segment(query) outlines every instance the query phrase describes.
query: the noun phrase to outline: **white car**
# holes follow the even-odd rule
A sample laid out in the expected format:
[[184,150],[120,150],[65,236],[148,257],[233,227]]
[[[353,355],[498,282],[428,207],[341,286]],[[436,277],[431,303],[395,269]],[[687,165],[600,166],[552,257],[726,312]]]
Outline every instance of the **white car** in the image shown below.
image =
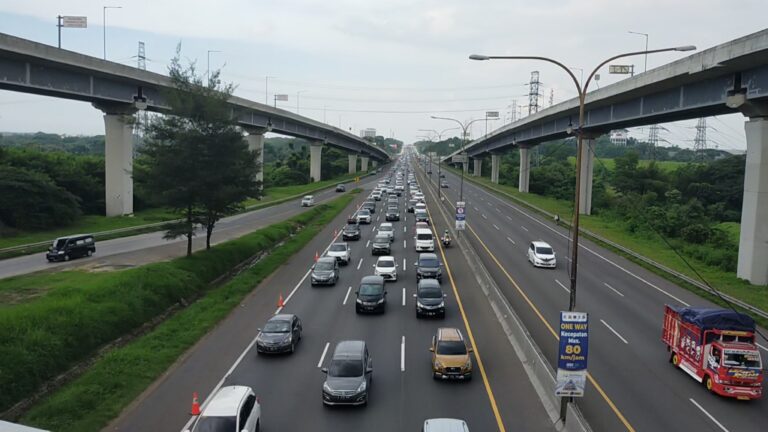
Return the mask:
[[311,195],[307,195],[302,198],[301,205],[303,207],[308,207],[314,205],[314,197]]
[[360,209],[356,214],[356,218],[359,225],[361,223],[366,224],[370,224],[372,220],[371,214],[369,210],[365,209]]
[[386,223],[381,223],[378,229],[378,234],[381,235],[386,235],[390,238],[390,242],[394,241],[394,237],[395,237],[393,224],[389,222],[384,222]]
[[434,419],[429,419],[424,422],[422,429],[423,432],[470,432],[465,421],[459,419],[443,418],[436,418]]
[[383,277],[385,281],[397,281],[397,268],[398,266],[393,256],[380,256],[374,266],[374,275]]
[[324,256],[330,257],[334,257],[341,265],[346,265],[350,263],[351,257],[351,250],[346,242],[338,242],[330,245],[328,250]]
[[379,191],[375,191],[371,194],[371,198],[375,200],[376,201],[380,201],[382,197],[382,193]]
[[260,417],[261,411],[260,402],[251,388],[247,386],[228,386],[220,388],[194,423],[190,432],[199,432],[218,431],[225,432],[258,431],[260,426]]
[[556,266],[556,258],[554,250],[548,243],[541,241],[532,241],[529,246],[527,254],[529,262],[536,267],[555,268]]
[[423,202],[417,202],[414,207],[416,213],[417,212],[422,211],[422,212],[426,212],[426,204]]

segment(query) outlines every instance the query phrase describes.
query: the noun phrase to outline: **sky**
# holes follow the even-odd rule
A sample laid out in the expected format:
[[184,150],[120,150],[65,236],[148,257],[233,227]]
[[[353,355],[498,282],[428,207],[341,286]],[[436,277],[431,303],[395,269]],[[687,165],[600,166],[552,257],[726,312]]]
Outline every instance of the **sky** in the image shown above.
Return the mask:
[[[210,1],[188,0],[31,0],[0,2],[0,32],[54,46],[57,42],[56,15],[88,16],[88,29],[62,29],[62,48],[100,58],[104,55],[104,15],[106,11],[106,59],[136,66],[138,41],[145,42],[147,69],[163,74],[179,43],[184,59],[195,62],[202,75],[209,69],[220,69],[222,80],[237,85],[235,95],[272,105],[275,93],[289,96],[277,106],[356,133],[365,128],[375,128],[378,134],[411,143],[430,133],[418,129],[442,131],[453,126],[452,122],[430,119],[431,115],[451,117],[463,121],[484,117],[486,111],[499,111],[502,119],[488,122],[488,132],[511,120],[513,103],[518,106],[518,116],[527,114],[530,73],[539,70],[542,96],[538,104],[543,107],[574,97],[576,93],[565,72],[547,64],[528,61],[475,62],[467,59],[472,52],[493,55],[537,55],[553,57],[573,68],[577,76],[616,53],[644,49],[646,38],[628,31],[647,33],[650,49],[693,44],[701,50],[766,28],[766,0],[482,0],[224,0]],[[77,135],[104,134],[102,113],[85,103],[0,90],[0,132],[44,132]],[[709,146],[738,150],[746,149],[742,115],[736,114],[708,119]],[[659,137],[672,145],[692,147],[696,121],[666,123]],[[688,53],[664,53],[647,56],[648,70],[681,58]],[[628,77],[601,72],[601,87]],[[473,124],[472,139],[486,133],[485,121]],[[631,129],[630,136],[645,140],[649,128]],[[638,73],[644,69],[644,57],[629,59]],[[459,134],[448,130],[443,137]],[[105,11],[102,6],[121,6]]]

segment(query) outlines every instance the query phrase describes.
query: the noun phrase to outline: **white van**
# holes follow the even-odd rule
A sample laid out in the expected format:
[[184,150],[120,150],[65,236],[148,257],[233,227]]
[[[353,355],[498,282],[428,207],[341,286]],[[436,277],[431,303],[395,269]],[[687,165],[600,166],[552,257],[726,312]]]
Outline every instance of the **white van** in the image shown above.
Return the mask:
[[415,250],[418,252],[426,252],[424,251],[432,252],[435,250],[435,246],[433,232],[429,229],[420,228],[416,230],[415,243]]

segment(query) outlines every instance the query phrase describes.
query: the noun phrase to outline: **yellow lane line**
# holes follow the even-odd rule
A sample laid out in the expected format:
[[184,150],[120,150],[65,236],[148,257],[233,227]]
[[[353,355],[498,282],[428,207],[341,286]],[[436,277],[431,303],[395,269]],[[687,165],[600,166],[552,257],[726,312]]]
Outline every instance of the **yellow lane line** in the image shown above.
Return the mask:
[[[496,257],[482,240],[468,222],[466,225],[488,254],[505,275],[530,307],[549,331],[555,339],[559,341],[559,337],[557,333],[546,320],[543,315],[521,288],[502,265]],[[635,432],[635,430],[611,399],[593,377],[591,373],[587,372],[587,378],[597,390],[617,417],[624,425],[628,431]],[[455,209],[455,206],[449,201],[447,201],[450,206]]]

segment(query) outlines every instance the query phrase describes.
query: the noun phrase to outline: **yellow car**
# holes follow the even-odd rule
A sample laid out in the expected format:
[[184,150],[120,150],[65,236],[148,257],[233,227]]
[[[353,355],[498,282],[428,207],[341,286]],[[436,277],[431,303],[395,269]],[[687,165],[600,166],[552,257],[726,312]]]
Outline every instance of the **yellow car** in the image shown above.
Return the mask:
[[432,370],[434,379],[450,379],[469,380],[472,376],[472,363],[470,354],[474,350],[467,345],[459,329],[453,328],[439,328],[436,335],[432,340],[432,346],[429,348],[432,353]]

